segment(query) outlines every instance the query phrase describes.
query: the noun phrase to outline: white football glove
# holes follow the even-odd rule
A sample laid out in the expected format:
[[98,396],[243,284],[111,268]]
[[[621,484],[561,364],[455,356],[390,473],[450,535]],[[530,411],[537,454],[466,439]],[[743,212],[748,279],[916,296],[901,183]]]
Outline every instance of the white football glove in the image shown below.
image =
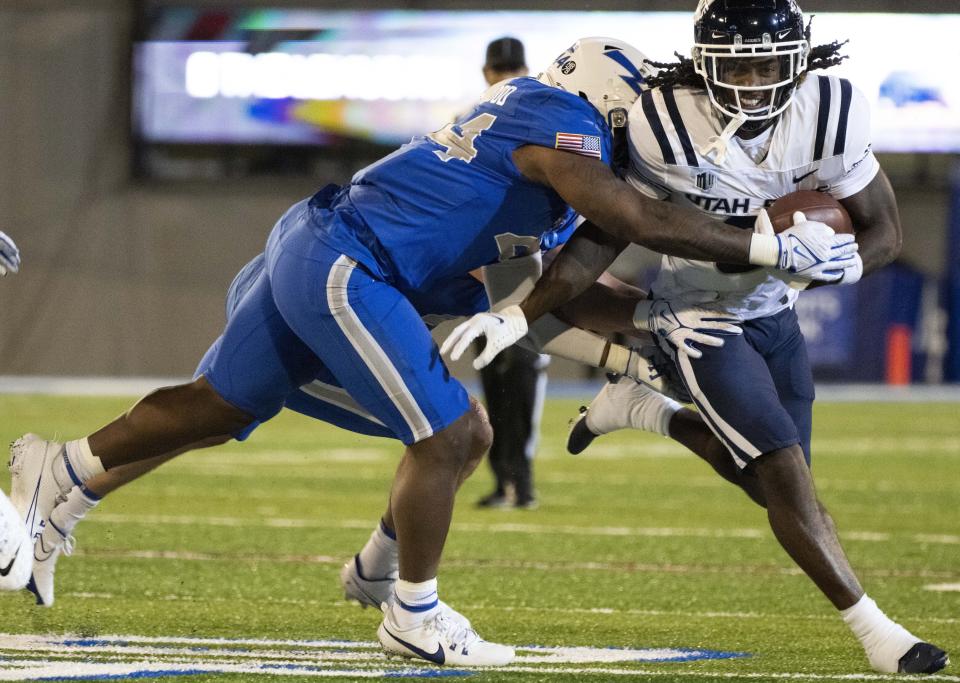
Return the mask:
[[842,262],[859,249],[853,235],[836,233],[826,224],[816,221],[808,221],[801,211],[793,214],[794,225],[778,234],[774,234],[769,217],[764,209],[755,221],[755,231],[750,247],[750,262],[756,265],[765,265],[792,275],[795,280],[833,282],[838,280],[844,267]]
[[0,230],[0,277],[4,276],[9,272],[18,273],[20,264],[20,253],[16,245],[12,239]]
[[[805,290],[815,281],[833,284],[852,284],[862,278],[863,264],[858,252],[854,250],[849,256],[837,256],[827,262],[830,267],[824,266],[816,270],[817,275],[813,278],[803,275],[796,274],[788,270],[771,269],[773,274],[797,290]],[[755,223],[754,231],[758,234],[774,235],[772,225],[766,211],[762,211]],[[793,217],[794,227],[807,222],[803,212],[795,212]]]
[[528,326],[525,316],[519,305],[511,305],[497,312],[487,312],[476,314],[456,327],[445,340],[440,349],[441,354],[449,354],[452,360],[457,361],[470,345],[480,337],[486,337],[486,343],[482,352],[473,362],[473,366],[477,371],[487,366],[499,352],[518,341],[527,334]]
[[856,283],[863,277],[863,262],[859,253],[854,253],[851,258],[840,260],[844,265],[840,279],[833,284],[847,285]]
[[700,358],[703,354],[694,344],[716,347],[722,347],[725,340],[715,334],[735,335],[743,332],[735,323],[739,322],[736,318],[696,306],[678,303],[674,306],[666,299],[641,300],[635,308],[633,322],[636,328],[653,332],[660,342],[666,342],[675,352],[682,353],[692,358]]

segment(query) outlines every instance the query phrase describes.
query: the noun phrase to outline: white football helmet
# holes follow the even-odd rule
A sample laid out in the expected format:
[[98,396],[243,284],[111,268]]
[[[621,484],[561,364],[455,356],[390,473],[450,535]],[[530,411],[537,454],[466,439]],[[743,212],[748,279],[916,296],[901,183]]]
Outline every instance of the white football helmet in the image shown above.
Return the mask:
[[604,37],[588,37],[580,39],[557,58],[537,79],[542,82],[582,97],[598,109],[612,128],[625,127],[627,113],[642,91],[647,90],[646,80],[656,74],[656,69],[649,64],[645,55],[635,48],[622,40]]
[[24,588],[31,576],[33,565],[33,540],[29,537],[23,520],[5,494],[0,490],[0,590],[15,591]]

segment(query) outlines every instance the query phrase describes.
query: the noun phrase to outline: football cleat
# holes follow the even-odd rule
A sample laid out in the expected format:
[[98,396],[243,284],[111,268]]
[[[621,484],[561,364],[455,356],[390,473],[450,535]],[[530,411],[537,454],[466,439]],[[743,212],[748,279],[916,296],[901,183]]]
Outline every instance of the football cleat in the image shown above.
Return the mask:
[[27,533],[24,523],[19,513],[4,493],[0,490],[0,590],[9,591],[15,591],[24,588],[30,577],[32,566],[31,540]]
[[62,444],[45,440],[34,434],[26,434],[11,444],[9,467],[11,478],[11,489],[10,500],[23,520],[30,538],[34,539],[41,533],[52,510],[64,497],[64,493],[72,487],[72,483],[64,489],[55,478],[53,467],[56,458],[65,456]]
[[949,663],[949,658],[946,652],[931,644],[924,642],[920,642],[913,645],[898,661],[898,673],[917,674],[933,674],[945,668]]
[[571,454],[575,455],[579,454],[587,448],[598,435],[591,431],[587,425],[586,418],[589,408],[586,406],[581,406],[579,410],[579,415],[572,422],[572,426],[568,435],[567,450]]
[[665,435],[666,426],[679,405],[671,399],[655,391],[644,384],[625,376],[608,375],[608,381],[587,408],[581,408],[581,414],[574,422],[568,437],[567,450],[572,454],[581,453],[598,436],[622,429],[631,428]]
[[61,553],[68,556],[72,554],[75,542],[74,536],[65,534],[53,523],[52,519],[48,519],[46,524],[33,545],[33,572],[27,588],[36,596],[37,605],[48,607],[52,606],[54,602],[54,575],[57,560]]
[[[365,609],[370,606],[380,609],[391,604],[395,598],[394,588],[397,577],[396,572],[382,579],[369,579],[363,576],[359,555],[355,555],[353,559],[345,563],[340,573],[340,581],[344,591],[344,599],[356,601]],[[459,623],[467,629],[471,626],[470,620],[441,600],[438,605],[442,611],[446,612],[448,617]]]
[[513,648],[483,640],[473,629],[452,618],[450,608],[438,610],[433,617],[412,628],[402,630],[393,619],[393,607],[387,607],[384,611],[384,618],[378,630],[378,637],[386,654],[425,660],[438,665],[471,666],[502,666],[508,664],[514,659],[515,653]]
[[539,508],[539,502],[535,495],[529,494],[522,496],[518,496],[514,502],[513,507],[520,510],[535,510]]
[[508,507],[510,504],[510,500],[505,492],[495,491],[479,499],[476,503],[476,507],[487,509],[502,509]]
[[359,556],[356,555],[342,567],[340,574],[340,583],[343,588],[345,599],[357,601],[363,609],[370,606],[380,609],[382,604],[392,602],[394,597],[394,586],[398,577],[397,572],[392,572],[386,577],[377,579],[364,577]]

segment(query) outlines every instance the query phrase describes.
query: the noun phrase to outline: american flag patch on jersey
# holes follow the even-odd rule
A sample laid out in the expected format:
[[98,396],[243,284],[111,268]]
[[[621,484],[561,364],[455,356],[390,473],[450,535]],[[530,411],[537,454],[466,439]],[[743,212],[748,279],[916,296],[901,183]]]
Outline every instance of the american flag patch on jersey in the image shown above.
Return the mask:
[[574,152],[582,155],[602,159],[601,140],[599,136],[565,133],[556,133],[556,141],[555,148]]

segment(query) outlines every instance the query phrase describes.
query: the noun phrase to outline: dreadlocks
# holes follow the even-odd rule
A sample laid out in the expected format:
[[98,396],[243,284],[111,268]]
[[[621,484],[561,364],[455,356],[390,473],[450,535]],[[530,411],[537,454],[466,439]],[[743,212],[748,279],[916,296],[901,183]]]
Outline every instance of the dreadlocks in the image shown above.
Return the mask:
[[680,60],[674,63],[660,62],[645,60],[648,64],[659,69],[657,75],[648,78],[647,83],[650,88],[665,86],[685,86],[702,89],[706,87],[703,78],[695,72],[692,59],[686,58],[676,51],[674,55]]
[[[687,58],[675,52],[678,62],[669,63],[646,60],[647,63],[660,70],[657,75],[647,79],[647,84],[652,88],[662,86],[692,87],[702,89],[706,87],[703,77],[696,73],[692,59]],[[830,68],[841,63],[848,56],[839,54],[840,50],[848,41],[839,42],[835,41],[812,48],[808,56],[808,64],[807,71]],[[804,32],[806,40],[810,40],[813,16],[811,16]]]

